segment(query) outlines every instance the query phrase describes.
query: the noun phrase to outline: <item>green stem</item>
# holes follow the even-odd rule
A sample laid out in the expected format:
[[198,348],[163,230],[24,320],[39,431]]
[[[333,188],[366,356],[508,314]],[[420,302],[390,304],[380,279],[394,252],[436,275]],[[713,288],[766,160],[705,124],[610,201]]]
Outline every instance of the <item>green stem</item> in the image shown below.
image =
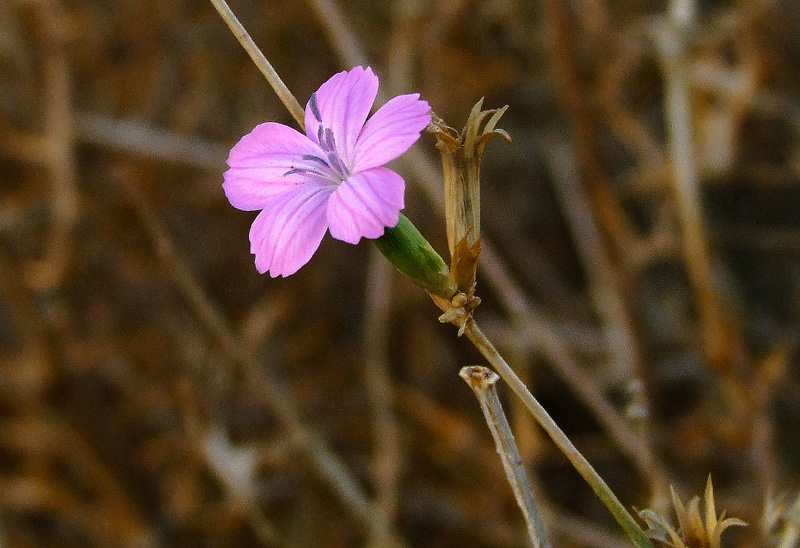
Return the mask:
[[481,353],[521,400],[538,422],[610,511],[637,548],[654,548],[652,544],[633,517],[603,480],[536,399],[503,358],[473,320],[469,320],[465,333]]

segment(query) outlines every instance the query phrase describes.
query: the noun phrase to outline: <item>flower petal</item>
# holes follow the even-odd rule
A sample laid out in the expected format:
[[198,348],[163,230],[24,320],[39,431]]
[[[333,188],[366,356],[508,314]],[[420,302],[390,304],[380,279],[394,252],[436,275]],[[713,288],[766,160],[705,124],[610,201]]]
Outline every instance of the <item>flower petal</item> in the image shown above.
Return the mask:
[[399,212],[404,206],[404,193],[405,183],[401,176],[387,168],[380,167],[355,173],[339,185],[328,200],[327,209],[327,217],[331,234],[334,238],[354,244],[364,237],[373,239],[381,236],[386,226],[395,226],[399,218]]
[[384,165],[385,163],[398,157],[419,139],[421,131],[428,125],[431,119],[429,103],[419,99],[419,94],[409,94],[393,98],[380,108],[366,123],[356,143],[352,167],[354,171],[358,171]]
[[376,96],[379,82],[370,67],[364,68],[359,66],[347,71],[338,73],[325,82],[314,94],[306,107],[305,114],[306,135],[319,145],[319,127],[331,129],[338,155],[348,167],[352,167],[353,153],[357,138],[363,127]]
[[334,187],[309,184],[271,197],[254,221],[250,231],[251,251],[255,256],[256,269],[261,273],[269,272],[271,277],[291,275],[308,262],[319,246],[327,228],[326,204]]
[[[269,121],[257,126],[234,146],[228,158],[229,169],[223,175],[224,179],[223,188],[228,199],[234,207],[244,210],[262,209],[272,196],[290,189],[311,179],[319,179],[319,176],[309,176],[303,169],[322,170],[328,172],[321,163],[324,153],[317,145],[301,133],[287,126]],[[312,156],[320,161],[311,160]]]

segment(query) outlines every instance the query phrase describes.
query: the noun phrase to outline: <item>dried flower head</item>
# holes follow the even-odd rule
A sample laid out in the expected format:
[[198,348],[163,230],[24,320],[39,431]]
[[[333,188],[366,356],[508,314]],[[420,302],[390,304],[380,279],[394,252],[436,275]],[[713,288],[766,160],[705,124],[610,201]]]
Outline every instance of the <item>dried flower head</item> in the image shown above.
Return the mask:
[[705,492],[705,524],[701,516],[699,497],[695,496],[685,506],[672,488],[672,500],[678,523],[678,530],[671,526],[668,520],[651,510],[644,510],[638,513],[648,526],[647,535],[665,546],[673,548],[721,548],[721,534],[730,526],[743,526],[747,523],[735,518],[725,518],[725,510],[717,517],[715,507],[712,482],[709,475]]
[[507,107],[482,111],[483,98],[472,109],[464,128],[460,134],[439,119],[435,119],[429,129],[435,136],[442,156],[447,237],[451,259],[451,270],[460,290],[471,296],[474,289],[476,264],[480,248],[480,165],[484,146],[492,136],[498,135],[510,141],[510,137],[505,131],[495,128]]
[[442,159],[445,201],[446,229],[451,260],[450,269],[451,276],[458,290],[457,294],[449,299],[438,298],[434,294],[434,300],[444,313],[438,318],[441,323],[452,323],[459,328],[459,336],[463,335],[475,309],[480,303],[480,299],[475,297],[476,273],[481,244],[480,221],[480,164],[485,145],[492,136],[499,135],[510,142],[510,137],[504,130],[494,128],[508,107],[482,111],[483,98],[475,104],[461,133],[446,125],[441,119],[437,118],[430,124],[429,131],[435,135]]
[[383,165],[405,152],[418,138],[430,121],[430,106],[416,94],[398,96],[387,102],[371,118],[367,119],[377,93],[379,81],[370,68],[356,67],[351,70],[334,75],[312,95],[305,109],[305,135],[287,126],[272,122],[260,124],[234,146],[228,159],[229,170],[225,171],[223,188],[228,199],[234,207],[244,210],[261,210],[253,223],[250,233],[251,248],[258,271],[275,277],[291,275],[308,262],[328,229],[334,238],[354,244],[363,238],[379,238],[387,227],[395,227],[404,204],[405,183],[401,176]]

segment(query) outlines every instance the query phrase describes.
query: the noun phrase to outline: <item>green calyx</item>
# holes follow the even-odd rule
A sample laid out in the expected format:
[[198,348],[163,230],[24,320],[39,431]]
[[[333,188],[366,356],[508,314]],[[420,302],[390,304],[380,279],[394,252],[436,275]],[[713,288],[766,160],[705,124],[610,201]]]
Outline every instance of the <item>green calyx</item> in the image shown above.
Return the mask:
[[456,283],[451,276],[447,266],[441,257],[407,217],[400,213],[398,224],[394,227],[387,227],[383,235],[375,240],[376,245],[383,255],[402,273],[408,277],[416,284],[422,287],[432,294],[449,301],[457,291]]

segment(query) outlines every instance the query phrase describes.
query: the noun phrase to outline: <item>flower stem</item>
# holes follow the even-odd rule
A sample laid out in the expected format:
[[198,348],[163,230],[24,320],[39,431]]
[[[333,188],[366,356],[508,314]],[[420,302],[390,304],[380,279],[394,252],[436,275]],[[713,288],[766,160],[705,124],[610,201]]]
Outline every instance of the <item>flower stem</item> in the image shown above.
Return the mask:
[[653,548],[652,544],[635,520],[604,481],[535,398],[480,329],[474,320],[469,320],[465,330],[466,335],[497,372],[506,382],[529,410],[540,425],[551,438],[610,511],[619,524],[638,548]]
[[300,128],[304,130],[304,109],[281,79],[275,70],[252,39],[249,34],[232,11],[225,0],[210,0],[239,42],[247,52],[255,64],[265,77],[281,101],[296,121]]

